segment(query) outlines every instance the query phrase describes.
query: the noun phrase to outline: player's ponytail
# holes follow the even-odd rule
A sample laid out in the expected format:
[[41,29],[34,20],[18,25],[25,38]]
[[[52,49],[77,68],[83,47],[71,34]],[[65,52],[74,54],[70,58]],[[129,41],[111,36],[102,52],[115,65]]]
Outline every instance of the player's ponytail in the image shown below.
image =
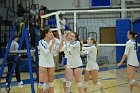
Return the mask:
[[[91,37],[91,40],[93,41],[93,45],[94,43],[97,49],[97,40],[96,42],[95,38]],[[98,48],[97,50],[97,56],[98,54]]]

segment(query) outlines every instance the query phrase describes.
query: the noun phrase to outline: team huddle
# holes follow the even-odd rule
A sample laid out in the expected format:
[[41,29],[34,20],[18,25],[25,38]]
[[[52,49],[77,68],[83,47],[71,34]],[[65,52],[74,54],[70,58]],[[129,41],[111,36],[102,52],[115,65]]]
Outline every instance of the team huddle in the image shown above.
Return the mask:
[[[96,61],[97,56],[98,52],[96,40],[92,37],[90,37],[87,39],[87,43],[88,47],[83,47],[83,46],[82,42],[81,42],[78,34],[70,31],[66,31],[59,41],[58,39],[54,37],[52,31],[51,33],[50,29],[44,29],[41,34],[41,39],[39,42],[39,77],[38,92],[41,93],[54,93],[54,81],[53,83],[54,78],[55,66],[54,60],[54,56],[58,54],[59,52],[64,51],[65,56],[63,60],[63,64],[65,69],[65,78],[63,82],[64,86],[64,89],[65,93],[72,93],[72,89],[71,89],[73,77],[74,75],[76,81],[79,93],[87,93],[88,83],[90,76],[92,76],[93,82],[96,86],[100,89],[101,93],[108,93],[103,87],[103,86],[98,80],[98,73],[99,67]],[[139,63],[136,55],[135,54],[132,58],[131,54],[134,53],[132,54],[136,53],[136,49],[132,48],[134,45],[134,43],[129,43],[134,41],[133,38],[134,40],[133,32],[129,31],[128,30],[128,35],[130,35],[130,37],[128,43],[130,44],[126,44],[126,50],[124,55],[121,61],[118,65],[119,66],[122,64],[126,57],[130,57],[128,59],[128,78],[130,82],[129,92],[132,93],[134,85],[135,86],[139,87],[139,86],[134,78],[134,75],[132,76],[129,75],[129,73],[134,74],[134,73],[136,69],[139,65]],[[87,56],[87,61],[84,78],[84,82],[82,79],[83,63],[81,59],[81,54],[86,54]]]

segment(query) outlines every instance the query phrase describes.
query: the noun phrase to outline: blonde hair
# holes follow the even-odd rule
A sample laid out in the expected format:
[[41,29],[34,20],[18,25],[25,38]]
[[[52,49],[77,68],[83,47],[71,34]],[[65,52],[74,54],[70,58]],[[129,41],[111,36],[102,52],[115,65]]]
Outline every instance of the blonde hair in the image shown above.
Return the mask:
[[72,33],[71,31],[66,31],[65,34],[66,37]]

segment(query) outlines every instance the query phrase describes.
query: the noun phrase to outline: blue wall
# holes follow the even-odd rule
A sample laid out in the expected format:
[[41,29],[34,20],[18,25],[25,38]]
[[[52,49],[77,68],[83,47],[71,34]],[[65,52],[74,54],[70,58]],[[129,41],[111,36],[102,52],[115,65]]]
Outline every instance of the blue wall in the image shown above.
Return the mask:
[[[120,20],[116,20],[116,43],[119,44],[125,44],[127,40],[127,33],[130,29],[131,31],[131,20],[127,19],[118,19]],[[116,62],[120,62],[121,59],[124,53],[125,47],[116,47]]]

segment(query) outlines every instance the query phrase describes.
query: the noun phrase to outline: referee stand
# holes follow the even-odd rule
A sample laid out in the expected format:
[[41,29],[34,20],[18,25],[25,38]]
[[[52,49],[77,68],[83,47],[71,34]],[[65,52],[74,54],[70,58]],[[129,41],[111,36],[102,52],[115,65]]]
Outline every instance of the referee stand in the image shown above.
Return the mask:
[[[31,88],[31,93],[35,93],[34,84],[33,74],[32,69],[31,57],[30,48],[29,42],[28,29],[27,31],[28,27],[28,26],[25,25],[22,33],[22,36],[20,37],[18,51],[19,49],[20,51],[23,44],[24,39],[25,41],[27,50],[28,62],[30,78]],[[16,30],[16,25],[17,24],[13,25],[12,32],[11,31],[10,39],[9,39],[5,54],[4,53],[4,58],[2,62],[2,64],[0,68],[0,80],[2,77],[2,73],[3,75],[4,68],[6,65],[6,63],[8,55],[10,49],[11,43],[13,39],[14,34]],[[15,56],[15,62],[14,60],[15,63],[13,64],[11,72],[7,72],[10,73],[9,79],[10,83],[9,81],[7,88],[5,88],[8,93],[10,92],[10,85],[12,78],[16,65],[17,59],[18,61],[18,56],[19,55]],[[20,53],[16,53],[14,54],[18,54]]]

